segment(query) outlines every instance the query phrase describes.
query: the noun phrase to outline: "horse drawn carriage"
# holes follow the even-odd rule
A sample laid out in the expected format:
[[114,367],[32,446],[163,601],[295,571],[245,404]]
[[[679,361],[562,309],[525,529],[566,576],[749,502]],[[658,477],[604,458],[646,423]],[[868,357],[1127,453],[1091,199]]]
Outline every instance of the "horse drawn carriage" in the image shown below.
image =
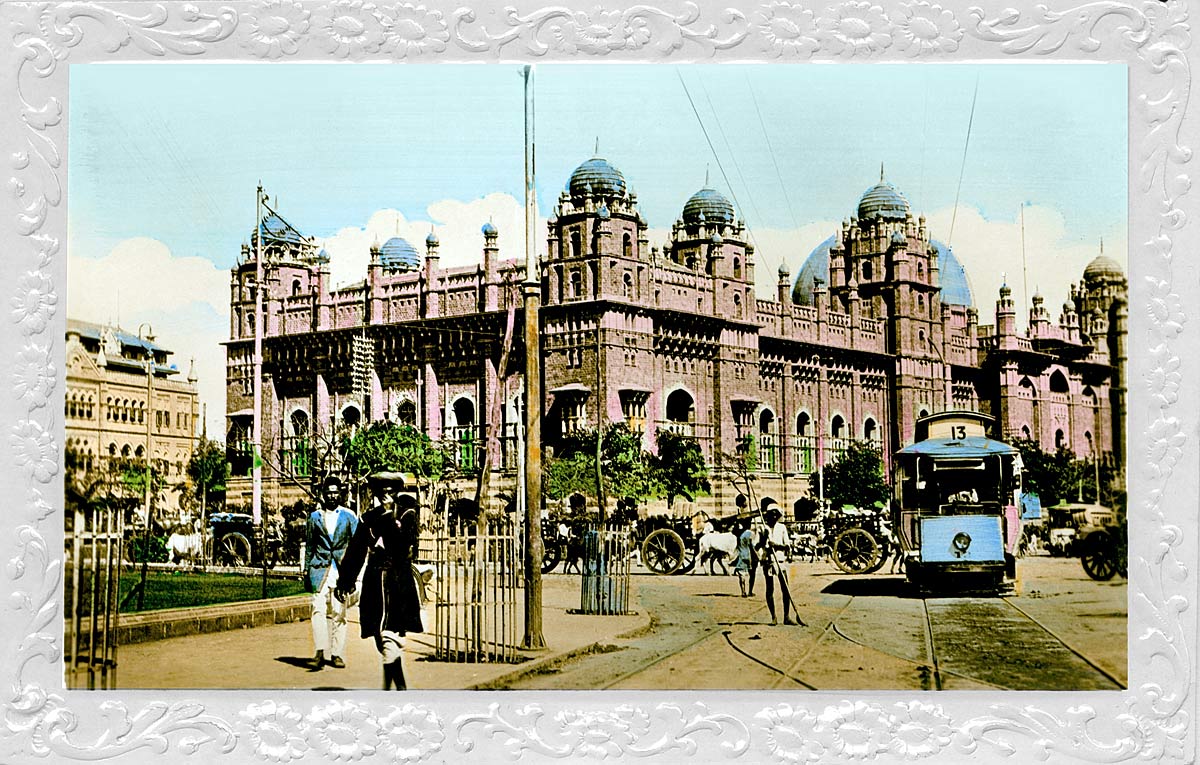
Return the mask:
[[1098,505],[1083,505],[1073,513],[1078,530],[1075,548],[1078,552],[1085,573],[1094,580],[1108,581],[1118,574],[1127,577],[1127,531],[1124,520],[1108,508]]

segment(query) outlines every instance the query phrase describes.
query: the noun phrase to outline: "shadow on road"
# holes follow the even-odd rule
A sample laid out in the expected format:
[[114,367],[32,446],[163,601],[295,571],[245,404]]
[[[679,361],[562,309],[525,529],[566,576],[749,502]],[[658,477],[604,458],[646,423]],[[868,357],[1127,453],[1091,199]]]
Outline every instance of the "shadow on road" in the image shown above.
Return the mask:
[[292,666],[303,669],[313,670],[312,665],[312,657],[279,656],[274,659],[277,661]]
[[825,594],[845,595],[855,597],[887,597],[921,599],[921,594],[918,589],[910,585],[903,577],[887,578],[869,577],[860,578],[844,578],[833,581],[820,591]]

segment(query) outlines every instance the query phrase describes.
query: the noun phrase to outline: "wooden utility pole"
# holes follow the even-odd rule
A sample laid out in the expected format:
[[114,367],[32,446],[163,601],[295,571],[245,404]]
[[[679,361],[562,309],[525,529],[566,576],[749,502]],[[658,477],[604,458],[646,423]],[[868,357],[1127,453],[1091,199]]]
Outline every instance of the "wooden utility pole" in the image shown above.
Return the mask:
[[534,149],[534,74],[531,66],[525,65],[524,72],[525,168],[525,195],[526,273],[523,285],[525,361],[524,376],[525,400],[525,517],[524,521],[525,569],[525,632],[522,646],[527,649],[546,648],[542,627],[542,573],[543,549],[541,533],[542,478],[540,421],[542,398],[539,320],[540,284],[536,250],[536,203]]

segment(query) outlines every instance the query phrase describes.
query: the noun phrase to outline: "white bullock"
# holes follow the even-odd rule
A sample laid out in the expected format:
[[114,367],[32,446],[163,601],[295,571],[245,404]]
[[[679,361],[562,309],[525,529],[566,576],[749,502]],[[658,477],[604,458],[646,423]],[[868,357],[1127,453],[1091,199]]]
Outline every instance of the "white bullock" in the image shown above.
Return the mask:
[[699,540],[697,568],[701,568],[710,561],[716,561],[727,576],[729,572],[727,565],[736,562],[738,540],[737,536],[731,532],[715,532],[702,535]]
[[193,526],[179,526],[174,529],[167,541],[168,550],[171,561],[174,565],[179,565],[184,562],[194,565],[203,559],[203,536],[200,531]]

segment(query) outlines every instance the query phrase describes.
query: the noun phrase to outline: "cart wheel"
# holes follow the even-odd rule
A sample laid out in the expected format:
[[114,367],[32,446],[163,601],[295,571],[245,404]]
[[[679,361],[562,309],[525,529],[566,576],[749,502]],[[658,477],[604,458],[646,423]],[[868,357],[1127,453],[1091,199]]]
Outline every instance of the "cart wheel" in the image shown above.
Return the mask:
[[862,573],[869,574],[875,573],[881,569],[889,559],[891,554],[891,548],[885,543],[880,543],[880,552],[875,562]]
[[680,574],[687,574],[691,573],[698,563],[698,557],[696,549],[688,548],[685,545],[683,555],[683,561],[679,568],[673,573]]
[[543,560],[541,570],[543,574],[550,573],[559,564],[561,557],[561,547],[559,544],[543,539]]
[[239,532],[230,532],[221,537],[217,544],[216,557],[222,564],[235,567],[239,567],[249,565],[251,558],[251,546],[248,538]]
[[685,562],[686,548],[680,535],[671,529],[658,529],[647,536],[642,545],[642,561],[652,572],[658,575],[668,575],[676,572]]
[[1112,540],[1105,532],[1096,532],[1088,537],[1081,554],[1081,562],[1085,572],[1090,578],[1100,581],[1106,581],[1112,579],[1117,572],[1118,566]]
[[835,538],[832,548],[832,555],[835,565],[844,572],[854,574],[866,573],[882,560],[881,548],[873,536],[864,529],[856,527],[844,530]]

